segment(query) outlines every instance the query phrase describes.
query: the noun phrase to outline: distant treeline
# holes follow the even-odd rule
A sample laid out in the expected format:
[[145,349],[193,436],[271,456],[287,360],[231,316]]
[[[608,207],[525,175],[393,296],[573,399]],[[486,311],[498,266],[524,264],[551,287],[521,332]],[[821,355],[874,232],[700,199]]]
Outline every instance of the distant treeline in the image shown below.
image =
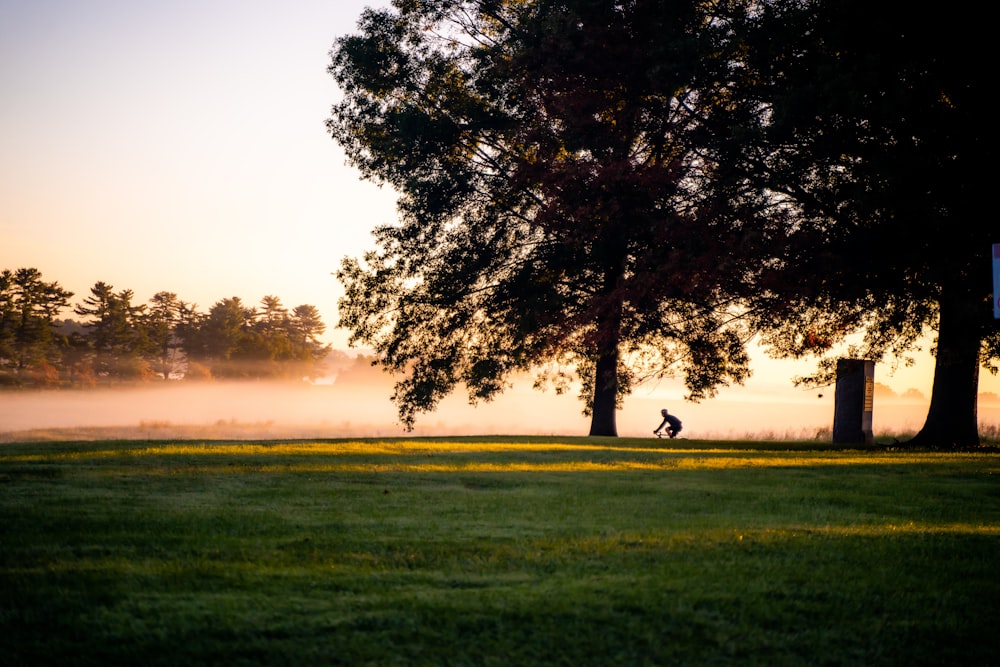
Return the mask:
[[203,313],[171,292],[157,292],[147,304],[135,304],[132,289],[115,290],[107,283],[97,281],[86,298],[71,307],[79,319],[58,319],[74,295],[55,282],[46,282],[36,268],[24,268],[0,272],[0,386],[90,386],[111,383],[179,379],[188,381],[215,378],[238,379],[306,379],[319,377],[330,346],[317,340],[326,329],[315,306],[305,304],[287,310],[277,296],[265,296],[257,307],[246,306],[238,297],[224,298]]

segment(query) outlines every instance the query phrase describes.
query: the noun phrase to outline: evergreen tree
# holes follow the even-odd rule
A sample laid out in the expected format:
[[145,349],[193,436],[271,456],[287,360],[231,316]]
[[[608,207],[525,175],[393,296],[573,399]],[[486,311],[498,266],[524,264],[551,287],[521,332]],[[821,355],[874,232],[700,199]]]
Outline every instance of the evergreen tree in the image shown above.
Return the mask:
[[307,363],[304,376],[313,379],[320,376],[323,370],[323,361],[331,350],[331,345],[322,343],[319,338],[325,330],[326,326],[322,321],[318,310],[314,305],[302,304],[294,308],[289,323],[289,334],[296,351],[296,357]]
[[115,293],[113,286],[100,280],[91,289],[91,295],[73,309],[76,314],[92,319],[84,324],[88,330],[87,337],[94,354],[94,367],[98,376],[110,379],[148,379],[153,373],[145,357],[152,348],[143,326],[146,305],[133,305],[134,292],[128,288]]
[[14,384],[34,380],[49,383],[58,381],[58,365],[60,361],[59,339],[54,330],[54,321],[62,309],[68,306],[68,300],[73,294],[59,286],[58,282],[47,282],[42,279],[41,272],[34,268],[22,268],[15,271],[5,270],[0,274],[0,369]]
[[181,341],[177,331],[182,312],[186,306],[175,293],[162,291],[153,296],[143,322],[146,337],[150,343],[148,360],[154,372],[165,380],[183,370],[185,362]]
[[207,316],[201,323],[199,334],[205,358],[211,369],[214,376],[231,378],[250,377],[253,373],[248,362],[252,355],[251,351],[256,343],[253,333],[253,324],[256,314],[255,309],[244,306],[240,298],[235,296],[217,301],[209,310]]

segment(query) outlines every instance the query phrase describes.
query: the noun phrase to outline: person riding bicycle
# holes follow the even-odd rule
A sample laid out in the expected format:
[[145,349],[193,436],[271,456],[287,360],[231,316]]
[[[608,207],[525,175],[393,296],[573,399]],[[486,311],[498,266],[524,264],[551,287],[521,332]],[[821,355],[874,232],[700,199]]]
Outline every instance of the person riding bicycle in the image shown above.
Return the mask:
[[666,434],[671,438],[675,438],[678,433],[682,430],[682,423],[678,418],[668,413],[668,409],[661,409],[661,415],[663,416],[663,420],[653,433],[658,437],[663,437],[662,429],[667,425]]

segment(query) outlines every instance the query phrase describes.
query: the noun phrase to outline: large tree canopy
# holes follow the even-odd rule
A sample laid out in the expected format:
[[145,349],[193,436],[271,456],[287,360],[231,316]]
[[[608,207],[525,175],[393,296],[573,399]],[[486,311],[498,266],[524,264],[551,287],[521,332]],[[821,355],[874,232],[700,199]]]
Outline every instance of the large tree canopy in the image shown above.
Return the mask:
[[732,308],[763,263],[751,260],[773,241],[774,228],[755,219],[757,200],[729,196],[705,132],[714,113],[738,111],[726,94],[731,70],[722,48],[729,18],[705,13],[712,5],[689,0],[612,3],[597,0],[517,2],[397,2],[393,11],[365,11],[356,34],[337,40],[330,69],[344,94],[327,126],[365,177],[392,185],[400,194],[398,221],[375,230],[376,249],[361,258],[345,258],[338,276],[345,286],[340,325],[352,331],[352,340],[373,346],[380,364],[402,375],[394,396],[405,426],[462,383],[473,400],[488,399],[503,389],[510,374],[550,364],[574,368],[583,382],[592,435],[616,435],[615,410],[640,373],[681,373],[693,400],[711,396],[719,385],[741,381],[749,374],[745,337]]
[[[981,70],[987,60],[985,22],[968,13],[914,11],[911,5],[843,0],[771,0],[760,4],[754,22],[737,30],[746,41],[745,86],[738,95],[759,99],[766,110],[766,133],[736,143],[729,162],[744,166],[747,176],[794,211],[795,229],[782,269],[760,294],[759,324],[769,332],[765,339],[778,353],[794,355],[843,349],[833,345],[858,332],[863,340],[848,353],[870,359],[905,355],[928,330],[936,334],[936,364],[931,403],[926,422],[912,444],[961,448],[978,444],[976,401],[980,362],[995,372],[1000,340],[990,304],[990,250],[998,227],[984,222],[988,154],[986,88],[991,85]],[[828,358],[816,380],[827,381],[834,361]]]

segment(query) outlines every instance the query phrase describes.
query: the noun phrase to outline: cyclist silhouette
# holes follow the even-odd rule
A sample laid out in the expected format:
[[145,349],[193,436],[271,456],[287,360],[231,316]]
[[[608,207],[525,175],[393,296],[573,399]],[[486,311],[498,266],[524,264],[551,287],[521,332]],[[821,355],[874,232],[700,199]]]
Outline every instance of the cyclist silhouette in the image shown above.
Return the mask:
[[663,416],[663,420],[653,433],[658,437],[663,437],[663,433],[662,429],[666,426],[666,435],[671,438],[675,438],[678,433],[682,430],[682,423],[678,418],[668,413],[668,409],[661,409],[661,415]]

